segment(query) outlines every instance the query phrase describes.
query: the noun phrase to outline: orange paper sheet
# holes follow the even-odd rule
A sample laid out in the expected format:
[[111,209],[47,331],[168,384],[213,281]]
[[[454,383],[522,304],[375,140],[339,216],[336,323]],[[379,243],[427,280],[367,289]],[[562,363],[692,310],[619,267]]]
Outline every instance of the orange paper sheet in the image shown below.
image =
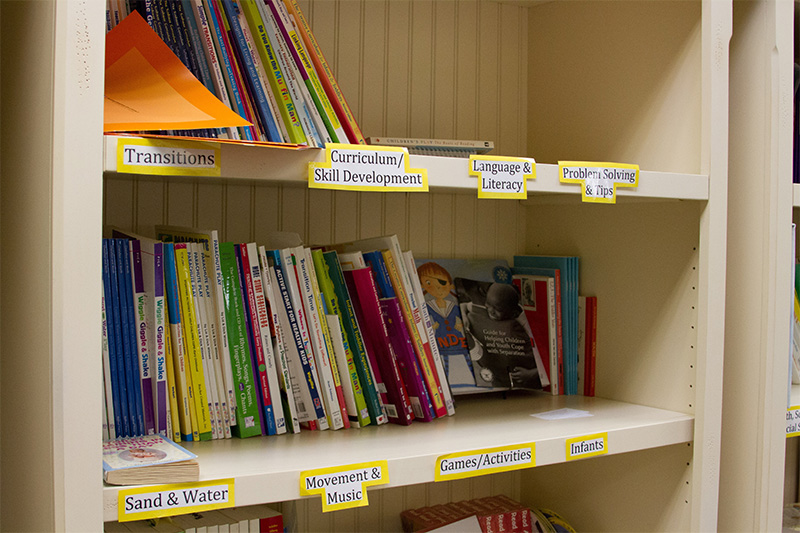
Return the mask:
[[104,132],[125,131],[205,128],[247,126],[249,122],[235,113],[218,99],[199,82],[137,12],[133,12],[106,35],[106,49]]

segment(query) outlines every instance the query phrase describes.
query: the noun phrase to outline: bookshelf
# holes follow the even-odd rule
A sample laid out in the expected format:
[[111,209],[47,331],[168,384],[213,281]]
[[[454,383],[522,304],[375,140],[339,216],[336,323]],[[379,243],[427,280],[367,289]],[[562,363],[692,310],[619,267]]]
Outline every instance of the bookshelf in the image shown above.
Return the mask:
[[[732,8],[730,2],[549,2],[342,2],[306,1],[303,6],[364,131],[408,136],[494,139],[497,155],[533,155],[540,163],[527,201],[478,201],[462,160],[415,155],[412,162],[430,169],[430,194],[381,194],[308,190],[304,165],[321,157],[319,151],[223,146],[223,176],[217,179],[118,175],[113,162],[115,137],[102,137],[102,2],[38,2],[41,18],[32,18],[22,3],[0,2],[3,35],[19,35],[21,25],[54,36],[54,49],[41,42],[29,52],[10,36],[2,41],[3,60],[19,53],[18,68],[32,61],[53,84],[42,96],[4,76],[1,93],[38,112],[3,120],[2,261],[3,354],[1,372],[2,529],[37,523],[41,529],[98,529],[103,521],[113,521],[116,489],[100,485],[100,368],[99,361],[100,235],[102,226],[113,225],[144,233],[159,223],[219,228],[223,240],[257,240],[270,230],[297,231],[308,243],[328,243],[394,232],[417,257],[510,257],[521,252],[580,255],[582,292],[599,296],[597,399],[540,396],[486,397],[460,401],[455,417],[429,424],[196,444],[203,479],[235,477],[237,503],[283,502],[296,513],[299,530],[354,531],[397,530],[401,509],[503,492],[530,505],[555,508],[581,530],[714,530],[717,524],[720,456],[725,280],[727,213],[728,79],[727,52]],[[368,508],[322,515],[316,499],[296,499],[299,470],[372,459],[388,459],[392,484],[371,492]],[[581,204],[579,189],[557,184],[555,164],[559,158],[639,163],[643,170],[638,190],[622,192],[615,206]],[[434,461],[441,453],[536,441],[537,468],[446,483],[432,483]],[[566,437],[607,431],[610,455],[566,463],[563,450]],[[529,414],[566,406],[591,411],[591,418],[544,423]],[[40,408],[49,415],[46,423],[32,427],[24,448],[8,422],[32,419]],[[20,319],[39,315],[46,308],[48,334],[31,339],[34,328]],[[49,143],[26,143],[11,136],[13,123]],[[24,253],[31,241],[42,245],[39,254],[15,265],[7,257]],[[592,84],[579,83],[580,71],[592,74]],[[49,505],[32,506],[40,494],[47,494]],[[8,320],[9,308],[19,308],[19,320]],[[51,380],[35,379],[34,372],[47,372]],[[32,395],[40,404],[28,406],[23,399]]]

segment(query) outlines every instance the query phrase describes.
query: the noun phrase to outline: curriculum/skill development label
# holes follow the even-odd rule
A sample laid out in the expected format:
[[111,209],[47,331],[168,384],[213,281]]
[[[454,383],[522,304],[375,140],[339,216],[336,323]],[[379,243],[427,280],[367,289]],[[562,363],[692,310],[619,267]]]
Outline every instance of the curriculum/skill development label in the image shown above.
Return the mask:
[[308,174],[308,183],[310,188],[359,191],[393,192],[428,192],[428,182],[427,169],[415,169],[410,167],[408,150],[401,147],[389,147],[336,144],[325,144],[326,161],[319,163],[309,163]]
[[639,165],[602,162],[591,162],[559,161],[559,180],[563,183],[569,183],[580,184],[582,188],[582,198],[583,202],[604,203],[616,203],[616,191],[618,187],[638,187]]
[[786,416],[786,437],[792,437],[800,435],[800,406],[792,406],[787,409]]
[[307,495],[319,494],[322,498],[322,508],[323,512],[338,510],[368,505],[367,490],[369,486],[389,483],[388,461],[378,461],[303,471],[300,476],[300,495]]
[[471,155],[469,162],[469,175],[478,178],[478,198],[509,199],[527,199],[527,179],[536,179],[536,168],[534,159],[496,156]]
[[453,453],[441,456],[436,460],[435,475],[435,481],[445,481],[533,467],[535,466],[535,442],[515,445]]

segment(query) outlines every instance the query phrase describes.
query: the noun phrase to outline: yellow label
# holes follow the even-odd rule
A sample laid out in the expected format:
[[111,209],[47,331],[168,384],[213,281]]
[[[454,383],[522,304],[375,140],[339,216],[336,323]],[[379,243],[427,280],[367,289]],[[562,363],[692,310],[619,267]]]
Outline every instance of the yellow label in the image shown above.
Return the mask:
[[616,203],[616,188],[621,187],[638,187],[639,169],[638,165],[602,162],[590,162],[560,161],[559,166],[559,180],[563,183],[574,183],[582,185],[582,198],[583,202],[604,203]]
[[435,481],[446,481],[534,467],[535,463],[535,442],[515,445],[453,453],[441,456],[437,458],[435,470]]
[[117,144],[117,172],[139,174],[206,176],[220,176],[220,145],[216,143],[193,141],[176,141],[161,139],[135,138],[119,138]]
[[401,147],[351,145],[331,143],[326,145],[326,161],[319,163],[309,162],[308,177],[310,188],[358,191],[393,192],[428,192],[427,169],[414,169],[410,167],[408,150]]
[[599,433],[597,434],[588,435],[567,439],[566,442],[566,461],[579,459],[606,454],[608,453],[608,433]]
[[118,521],[121,522],[152,518],[234,507],[234,479],[223,479],[202,482],[138,487],[120,490],[118,494]]
[[787,409],[786,418],[786,438],[793,437],[800,435],[800,406],[792,406]]
[[322,511],[326,512],[364,506],[368,506],[367,487],[389,483],[388,461],[378,461],[325,468],[300,472],[300,494],[305,496],[319,494],[322,499]]
[[534,159],[495,156],[477,155],[470,155],[469,162],[469,175],[478,178],[478,198],[509,199],[527,199],[527,179],[536,179],[536,168]]

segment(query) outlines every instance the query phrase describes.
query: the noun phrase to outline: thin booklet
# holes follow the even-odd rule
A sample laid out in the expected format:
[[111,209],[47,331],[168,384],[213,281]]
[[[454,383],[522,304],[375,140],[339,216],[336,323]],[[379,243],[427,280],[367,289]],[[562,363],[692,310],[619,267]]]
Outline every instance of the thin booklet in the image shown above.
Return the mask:
[[195,454],[164,437],[158,434],[103,441],[103,476],[106,483],[116,485],[137,485],[169,482],[174,483],[199,481],[199,466]]

